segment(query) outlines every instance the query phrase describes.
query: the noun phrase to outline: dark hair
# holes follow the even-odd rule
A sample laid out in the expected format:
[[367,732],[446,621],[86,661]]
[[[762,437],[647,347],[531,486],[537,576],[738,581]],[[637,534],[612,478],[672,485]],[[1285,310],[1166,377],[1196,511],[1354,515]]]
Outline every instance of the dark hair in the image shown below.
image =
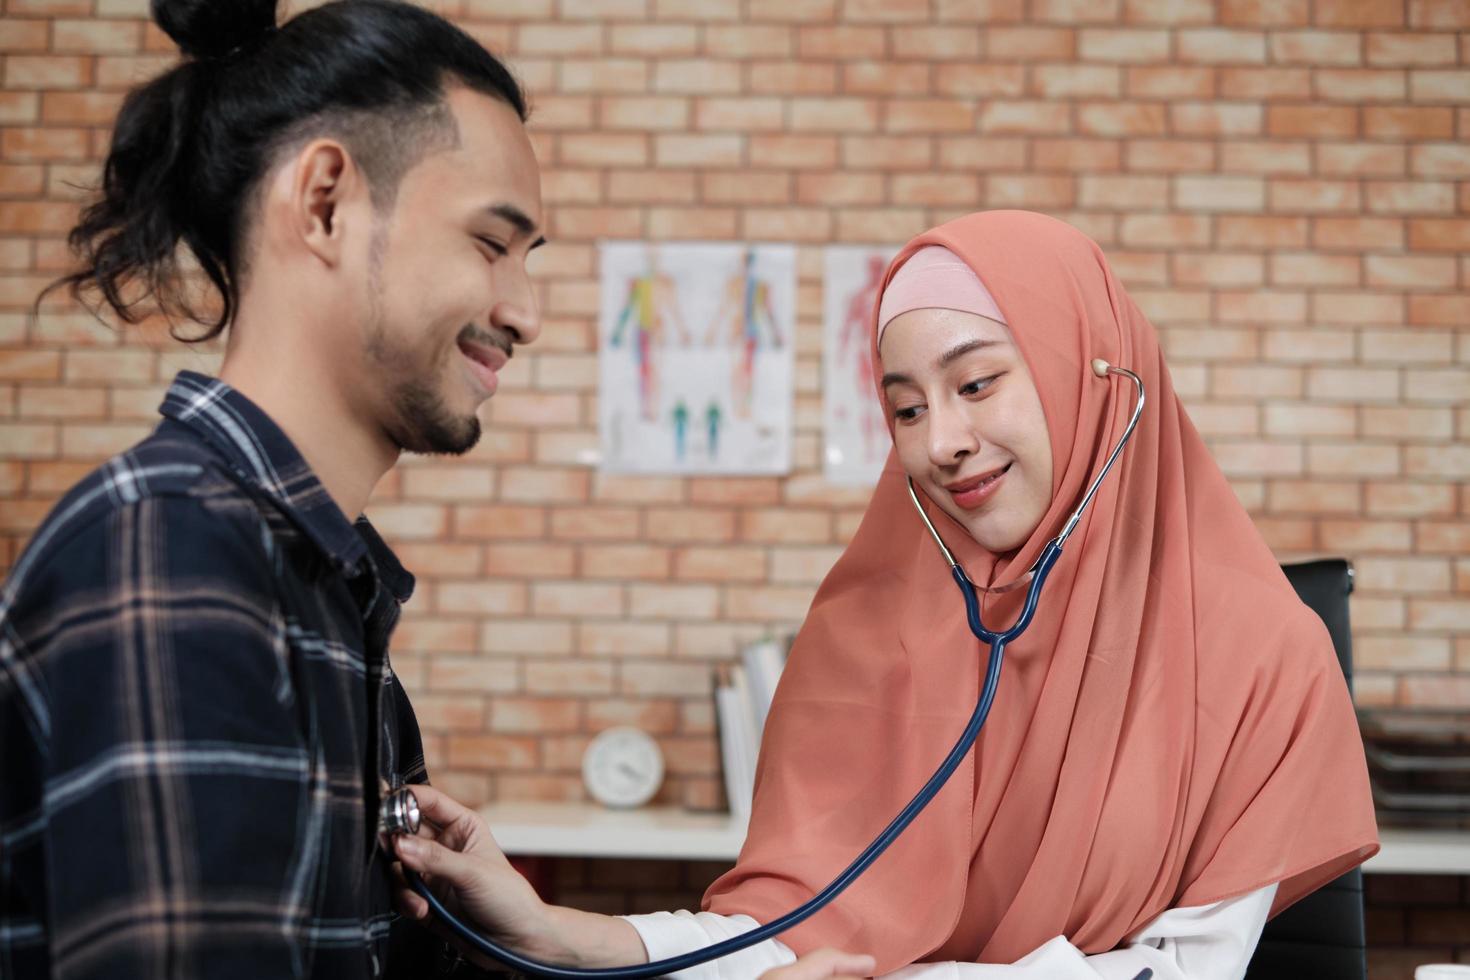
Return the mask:
[[[67,240],[82,264],[77,270],[51,283],[42,296],[61,286],[86,303],[93,292],[125,322],[135,323],[154,308],[204,324],[205,332],[188,340],[207,340],[223,331],[237,307],[250,208],[261,180],[282,148],[323,134],[340,138],[365,174],[375,206],[391,203],[402,175],[431,149],[453,146],[459,135],[443,96],[450,81],[504,101],[525,121],[528,109],[521,88],[503,64],[466,33],[434,13],[397,0],[339,0],[303,13],[277,28],[275,0],[152,0],[152,17],[179,46],[187,60],[128,95],[117,118],[97,200],[85,209]],[[216,316],[202,314],[188,294],[181,271],[181,240],[224,301]]]

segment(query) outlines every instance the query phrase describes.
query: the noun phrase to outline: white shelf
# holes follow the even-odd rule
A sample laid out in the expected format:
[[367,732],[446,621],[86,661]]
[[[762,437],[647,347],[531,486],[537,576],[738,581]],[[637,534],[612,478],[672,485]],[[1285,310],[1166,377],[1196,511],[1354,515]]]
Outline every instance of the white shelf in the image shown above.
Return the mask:
[[745,837],[746,823],[726,813],[695,813],[673,808],[646,808],[616,811],[592,804],[511,803],[491,804],[481,809],[499,845],[508,854],[516,855],[713,860],[735,860]]
[[[745,822],[723,813],[694,813],[666,807],[616,811],[589,804],[497,803],[481,809],[503,851],[515,855],[712,860],[734,861],[745,838]],[[1470,831],[1382,829],[1382,851],[1364,865],[1365,873],[1470,874]]]
[[1470,831],[1384,828],[1380,830],[1381,851],[1362,866],[1365,873],[1439,874],[1470,874]]

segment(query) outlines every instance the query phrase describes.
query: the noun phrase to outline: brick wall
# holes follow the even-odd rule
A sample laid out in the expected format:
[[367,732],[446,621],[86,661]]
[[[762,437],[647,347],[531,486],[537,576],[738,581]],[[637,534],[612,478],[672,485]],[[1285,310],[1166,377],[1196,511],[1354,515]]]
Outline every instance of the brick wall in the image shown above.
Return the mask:
[[[671,773],[661,799],[706,808],[722,804],[710,698],[711,668],[744,640],[793,626],[861,515],[866,493],[829,489],[820,478],[821,247],[828,242],[898,243],[925,227],[977,207],[1027,207],[1064,217],[1096,238],[1161,333],[1179,388],[1240,496],[1279,555],[1346,554],[1360,571],[1354,606],[1360,703],[1470,704],[1470,32],[1470,4],[1451,0],[439,0],[434,4],[505,55],[530,89],[553,243],[536,258],[547,321],[538,352],[517,360],[486,412],[487,438],[461,461],[409,459],[382,484],[369,511],[421,579],[394,661],[418,704],[437,778],[462,798],[581,798],[578,763],[590,731],[634,722],[660,737]],[[59,493],[97,461],[147,432],[163,385],[181,365],[212,370],[218,352],[182,350],[153,327],[118,334],[53,305],[32,325],[23,311],[66,259],[63,240],[125,87],[172,63],[172,45],[145,21],[147,0],[4,0],[0,61],[0,564],[8,565]],[[595,443],[596,246],[598,237],[794,240],[799,246],[795,472],[784,480],[605,477],[577,462]]]

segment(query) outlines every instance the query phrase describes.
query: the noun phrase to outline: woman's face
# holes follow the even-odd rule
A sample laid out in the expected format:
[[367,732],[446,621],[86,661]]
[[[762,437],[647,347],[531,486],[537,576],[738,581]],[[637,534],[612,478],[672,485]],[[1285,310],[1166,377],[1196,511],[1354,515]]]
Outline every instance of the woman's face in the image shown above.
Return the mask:
[[918,309],[894,317],[883,333],[879,352],[883,371],[882,386],[894,418],[895,442],[900,463],[917,486],[970,533],[981,546],[994,553],[1011,552],[1025,543],[1044,516],[1051,502],[1052,460],[1048,432],[1039,395],[1024,359],[1005,324],[977,315],[944,309]]

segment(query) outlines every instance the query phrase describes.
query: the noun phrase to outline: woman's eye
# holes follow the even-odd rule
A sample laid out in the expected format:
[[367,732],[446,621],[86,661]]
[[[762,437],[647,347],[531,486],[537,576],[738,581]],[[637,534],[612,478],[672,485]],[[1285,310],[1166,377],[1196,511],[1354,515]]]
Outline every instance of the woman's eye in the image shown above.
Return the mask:
[[960,389],[961,395],[971,395],[980,393],[992,385],[999,376],[992,376],[975,380],[963,385]]
[[894,409],[894,417],[901,422],[909,422],[914,420],[918,417],[922,410],[922,406],[907,406]]

